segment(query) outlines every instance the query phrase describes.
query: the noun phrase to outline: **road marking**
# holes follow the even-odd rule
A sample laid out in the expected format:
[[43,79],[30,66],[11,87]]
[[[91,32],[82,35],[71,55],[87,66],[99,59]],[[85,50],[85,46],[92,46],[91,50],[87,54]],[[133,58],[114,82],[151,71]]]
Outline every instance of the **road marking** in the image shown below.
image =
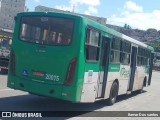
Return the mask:
[[4,89],[0,90],[0,92],[8,91],[12,91],[14,89]]

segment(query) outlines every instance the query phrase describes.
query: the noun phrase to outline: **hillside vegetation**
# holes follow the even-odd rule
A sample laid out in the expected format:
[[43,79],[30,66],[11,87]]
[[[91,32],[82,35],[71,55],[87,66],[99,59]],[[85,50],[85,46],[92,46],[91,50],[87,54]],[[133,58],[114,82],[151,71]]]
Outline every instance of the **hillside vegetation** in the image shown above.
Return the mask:
[[150,28],[146,30],[132,29],[129,25],[125,24],[124,27],[116,26],[107,24],[107,27],[109,27],[116,30],[117,31],[122,33],[135,39],[145,43],[153,47],[154,47],[155,51],[160,52],[160,29],[159,31],[155,29],[151,28]]

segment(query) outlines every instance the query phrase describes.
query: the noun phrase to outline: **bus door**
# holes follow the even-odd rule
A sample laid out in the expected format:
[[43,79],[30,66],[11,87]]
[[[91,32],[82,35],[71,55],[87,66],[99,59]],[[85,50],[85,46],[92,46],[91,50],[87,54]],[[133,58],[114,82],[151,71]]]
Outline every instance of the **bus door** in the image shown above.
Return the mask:
[[128,89],[128,91],[132,91],[134,83],[136,70],[137,68],[137,62],[136,64],[137,58],[137,47],[132,46],[131,59],[130,70],[131,68],[130,77]]
[[151,53],[151,56],[149,62],[149,71],[148,84],[149,86],[151,84],[151,80],[152,74],[153,63],[154,53]]
[[100,62],[99,78],[98,82],[98,86],[97,97],[104,97],[107,80],[108,70],[109,61],[110,45],[110,38],[106,37],[103,36],[102,39],[101,53]]

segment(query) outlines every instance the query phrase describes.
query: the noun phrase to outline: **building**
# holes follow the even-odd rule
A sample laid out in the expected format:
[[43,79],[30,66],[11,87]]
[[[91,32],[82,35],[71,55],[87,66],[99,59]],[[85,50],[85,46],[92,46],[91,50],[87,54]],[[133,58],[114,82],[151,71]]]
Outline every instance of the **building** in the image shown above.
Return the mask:
[[81,15],[93,20],[100,23],[104,25],[106,25],[107,19],[105,18],[93,16],[81,14],[75,13],[69,11],[65,11],[57,9],[47,7],[43,6],[37,6],[36,8],[35,6],[35,11],[38,12],[52,12],[50,11],[57,12],[62,12],[74,14],[79,15]]
[[6,29],[13,30],[14,26],[14,18],[18,12],[19,13],[22,12],[27,11],[27,8],[25,6],[25,1],[27,0],[0,0],[0,29]]

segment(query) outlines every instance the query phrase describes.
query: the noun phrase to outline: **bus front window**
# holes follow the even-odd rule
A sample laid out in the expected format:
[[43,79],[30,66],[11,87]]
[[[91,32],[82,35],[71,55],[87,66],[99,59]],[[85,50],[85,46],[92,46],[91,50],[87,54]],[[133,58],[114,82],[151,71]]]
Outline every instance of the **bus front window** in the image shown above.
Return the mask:
[[21,21],[20,38],[23,41],[40,44],[55,45],[69,45],[72,41],[73,29],[74,25],[74,21],[71,19],[62,18],[54,17],[40,17],[24,16],[26,17],[22,17]]

